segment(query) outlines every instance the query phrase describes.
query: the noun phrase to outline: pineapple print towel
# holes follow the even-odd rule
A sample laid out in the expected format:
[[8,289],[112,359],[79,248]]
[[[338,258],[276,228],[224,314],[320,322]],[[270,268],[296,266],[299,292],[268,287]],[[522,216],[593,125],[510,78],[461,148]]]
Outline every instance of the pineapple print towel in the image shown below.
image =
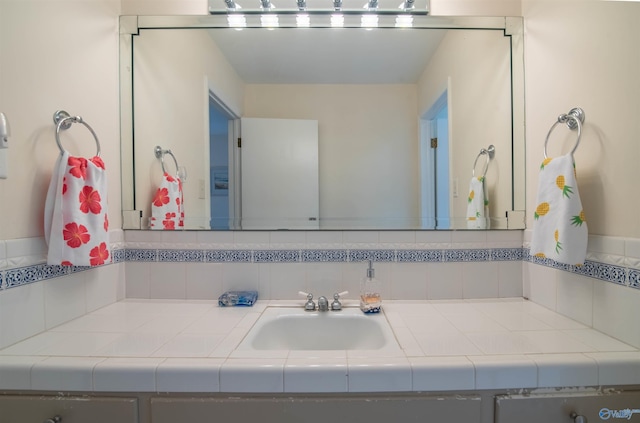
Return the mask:
[[182,182],[178,177],[174,177],[165,172],[160,186],[157,190],[153,200],[152,205],[150,224],[151,229],[160,230],[169,230],[182,229],[184,226],[184,218],[183,197]]
[[531,248],[531,255],[549,258],[561,263],[572,265],[583,265],[586,257],[588,230],[577,186],[573,156],[571,154],[555,158],[548,158],[543,161],[540,172],[537,201],[537,207],[534,214],[534,221]]
[[47,263],[51,265],[76,266],[95,266],[110,263],[107,208],[107,176],[103,160],[98,156],[89,159],[71,156],[65,151],[58,158],[52,176],[46,198],[44,220],[45,237],[48,247]]
[[467,211],[467,227],[470,229],[488,229],[488,199],[485,190],[484,177],[472,177],[470,182]]

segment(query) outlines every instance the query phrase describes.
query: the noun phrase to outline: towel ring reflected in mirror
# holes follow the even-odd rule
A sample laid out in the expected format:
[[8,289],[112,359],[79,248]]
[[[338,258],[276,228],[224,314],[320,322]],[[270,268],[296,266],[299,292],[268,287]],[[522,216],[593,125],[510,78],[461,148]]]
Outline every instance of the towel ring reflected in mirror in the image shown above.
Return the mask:
[[580,142],[581,136],[581,127],[584,122],[585,118],[585,114],[582,108],[577,107],[570,110],[569,113],[559,115],[556,122],[552,125],[548,132],[544,145],[544,159],[548,158],[547,153],[547,145],[549,141],[549,138],[552,132],[559,123],[565,123],[570,130],[574,130],[577,128],[578,132],[577,139],[575,145],[571,151],[572,157]]
[[63,110],[59,110],[54,113],[53,119],[56,126],[56,135],[55,133],[56,142],[59,148],[61,153],[64,153],[64,149],[62,146],[60,139],[60,131],[69,129],[73,123],[81,123],[90,131],[93,136],[96,143],[97,151],[96,156],[100,156],[101,151],[100,144],[99,140],[95,132],[90,125],[85,122],[81,116],[70,116],[69,113]]
[[489,145],[486,149],[484,148],[481,149],[474,162],[472,172],[472,176],[475,177],[475,171],[478,161],[481,156],[486,155],[486,161],[483,168],[482,177],[483,178],[485,177],[491,160],[495,154],[495,149],[494,145]]
[[155,157],[161,160],[161,164],[163,173],[168,173],[165,167],[164,155],[169,154],[173,159],[175,165],[176,173],[175,173],[177,177],[180,177],[180,168],[178,164],[177,160],[175,156],[170,149],[163,150],[160,146],[155,146],[154,151]]

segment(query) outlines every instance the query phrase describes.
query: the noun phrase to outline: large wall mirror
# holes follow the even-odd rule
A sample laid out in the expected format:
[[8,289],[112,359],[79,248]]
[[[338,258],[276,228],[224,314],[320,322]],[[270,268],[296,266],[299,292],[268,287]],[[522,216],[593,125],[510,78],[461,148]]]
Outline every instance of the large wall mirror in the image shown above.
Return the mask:
[[[313,14],[310,27],[296,28],[295,15],[280,16],[279,28],[260,28],[260,15],[248,15],[243,30],[230,27],[226,16],[121,17],[121,52],[123,207],[125,229],[195,229],[199,230],[358,229],[506,229],[523,227],[524,193],[524,139],[522,18],[466,18],[414,16],[411,27],[396,27],[395,16],[382,15],[377,28],[361,29],[359,17],[347,17],[343,28],[333,28],[327,23],[314,24]],[[185,213],[181,222],[163,226],[164,213]],[[472,211],[474,186],[486,201],[481,210]],[[160,189],[168,187],[168,198],[158,197]],[[182,187],[177,201],[171,187]]]

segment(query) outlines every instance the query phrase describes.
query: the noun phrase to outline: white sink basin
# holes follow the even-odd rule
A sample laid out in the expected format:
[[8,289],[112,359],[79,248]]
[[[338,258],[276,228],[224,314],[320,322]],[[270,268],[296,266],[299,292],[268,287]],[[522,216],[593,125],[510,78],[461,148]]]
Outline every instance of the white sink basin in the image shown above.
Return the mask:
[[313,312],[305,311],[301,308],[268,307],[261,316],[238,347],[238,350],[364,350],[399,349],[396,339],[383,313],[365,315],[357,308],[345,308],[341,311]]

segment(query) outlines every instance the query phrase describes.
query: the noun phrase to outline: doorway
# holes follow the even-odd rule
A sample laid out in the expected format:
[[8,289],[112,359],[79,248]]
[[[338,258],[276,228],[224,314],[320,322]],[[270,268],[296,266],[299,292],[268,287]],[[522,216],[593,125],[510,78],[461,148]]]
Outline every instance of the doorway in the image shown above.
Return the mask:
[[[209,136],[209,209],[210,228],[219,230],[230,229],[235,229],[234,206],[234,183],[233,178],[234,170],[233,147],[235,138],[234,123],[237,117],[209,89],[208,98]],[[205,187],[201,187],[201,191],[205,191]]]
[[449,229],[451,225],[450,208],[451,210],[450,197],[449,132],[448,91],[446,89],[420,119],[421,136],[420,143],[421,150],[420,154],[421,168],[421,228],[426,229]]

